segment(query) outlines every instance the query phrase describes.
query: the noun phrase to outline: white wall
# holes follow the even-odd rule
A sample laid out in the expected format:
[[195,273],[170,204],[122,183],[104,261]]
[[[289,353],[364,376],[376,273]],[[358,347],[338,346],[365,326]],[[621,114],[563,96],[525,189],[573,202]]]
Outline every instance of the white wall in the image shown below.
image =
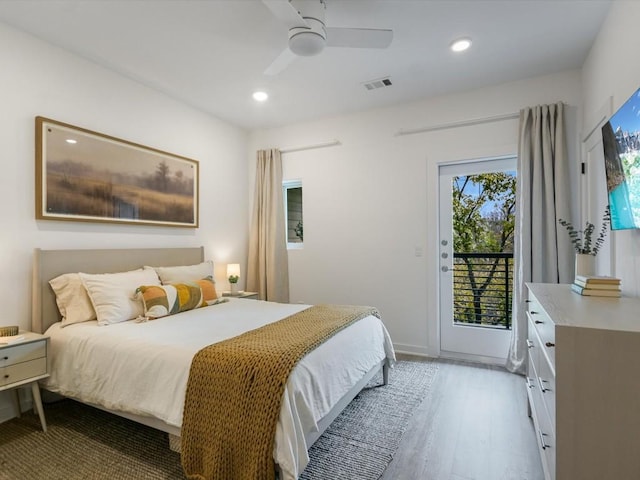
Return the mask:
[[[615,1],[605,21],[585,63],[582,71],[584,114],[584,124],[587,130],[596,122],[603,107],[608,105],[612,96],[612,110],[617,110],[640,85],[640,61],[638,57],[638,26],[640,22],[640,2],[632,1]],[[611,236],[613,241],[612,268],[610,273],[621,278],[624,295],[640,297],[640,230],[612,231]],[[605,181],[603,176],[599,184],[603,186],[599,191],[589,193],[601,196],[606,195],[604,187]],[[601,203],[605,204],[607,199],[601,199]],[[599,174],[604,176],[603,169]],[[599,128],[594,136],[599,134]]]
[[[123,77],[47,44],[0,23],[0,57],[2,61],[0,72],[0,196],[2,205],[0,247],[0,290],[4,292],[3,309],[0,325],[18,324],[22,328],[30,328],[31,302],[31,276],[33,249],[199,246],[204,244],[206,257],[221,262],[245,262],[248,232],[246,188],[247,176],[247,133]],[[194,159],[200,162],[200,229],[188,229],[147,226],[127,226],[35,220],[35,120],[37,114]],[[220,287],[228,288],[225,280]]]
[[[0,279],[2,290],[10,294],[4,303],[0,325],[17,324],[28,329],[30,320],[30,290],[32,253],[34,248],[83,248],[177,246],[205,246],[207,257],[226,263],[227,259],[239,262],[245,262],[248,229],[247,200],[244,194],[247,174],[246,155],[247,132],[220,121],[139,84],[15,30],[0,24],[0,56],[3,60],[0,88],[2,111],[0,118],[0,135],[2,174],[0,178],[3,234],[0,241],[0,262],[4,271]],[[200,164],[200,229],[188,229],[147,226],[127,226],[35,220],[35,139],[34,118],[37,114],[198,160]]]
[[[303,184],[305,242],[303,250],[289,250],[291,301],[309,303],[331,302],[374,305],[379,307],[398,350],[420,354],[437,354],[437,284],[438,266],[437,205],[437,176],[439,163],[513,154],[517,152],[517,119],[406,136],[396,136],[397,130],[415,128],[519,112],[522,107],[563,101],[569,104],[571,160],[577,165],[577,139],[581,84],[578,70],[558,74],[346,116],[252,133],[249,150],[250,188],[252,193],[255,151],[260,148],[304,146],[339,139],[341,146],[284,154],[283,159],[284,180],[301,179]],[[416,249],[423,249],[424,256],[416,256]]]

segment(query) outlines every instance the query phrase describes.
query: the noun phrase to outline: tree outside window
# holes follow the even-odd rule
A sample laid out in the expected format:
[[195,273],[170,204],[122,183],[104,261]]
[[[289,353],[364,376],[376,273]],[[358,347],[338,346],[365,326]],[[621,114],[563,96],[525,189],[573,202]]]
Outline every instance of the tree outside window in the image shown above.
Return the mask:
[[283,182],[283,199],[285,211],[286,237],[288,248],[302,248],[304,237],[303,212],[303,204],[302,183],[299,179],[292,181],[287,181]]

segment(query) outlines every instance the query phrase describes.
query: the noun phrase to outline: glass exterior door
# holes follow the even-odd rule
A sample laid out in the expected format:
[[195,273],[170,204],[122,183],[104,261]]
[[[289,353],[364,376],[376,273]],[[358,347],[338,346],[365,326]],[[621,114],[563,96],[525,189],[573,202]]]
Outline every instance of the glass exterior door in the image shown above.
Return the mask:
[[459,163],[441,166],[439,170],[439,212],[440,322],[440,345],[443,356],[482,357],[496,361],[506,358],[511,334],[511,313],[513,269],[513,240],[515,212],[515,195],[516,161],[515,157]]

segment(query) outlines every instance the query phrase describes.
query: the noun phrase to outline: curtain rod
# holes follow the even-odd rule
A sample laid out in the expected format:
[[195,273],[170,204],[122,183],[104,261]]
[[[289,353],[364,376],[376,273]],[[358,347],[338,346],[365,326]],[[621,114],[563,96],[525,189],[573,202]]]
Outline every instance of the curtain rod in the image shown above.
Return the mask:
[[495,122],[519,118],[519,112],[517,113],[505,114],[481,118],[466,120],[455,122],[412,129],[400,129],[394,136],[401,136],[435,131],[447,129]]
[[341,142],[338,140],[333,140],[333,141],[315,144],[305,146],[293,147],[286,148],[280,149],[281,154],[283,154],[301,151],[329,147],[341,145]]

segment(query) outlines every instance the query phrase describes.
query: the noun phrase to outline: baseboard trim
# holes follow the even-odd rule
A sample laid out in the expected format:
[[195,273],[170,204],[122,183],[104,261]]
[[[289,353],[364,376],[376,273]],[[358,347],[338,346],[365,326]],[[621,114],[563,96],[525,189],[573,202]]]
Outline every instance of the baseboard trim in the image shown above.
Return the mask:
[[486,356],[481,356],[441,350],[438,352],[430,352],[427,347],[403,344],[394,344],[395,353],[400,357],[404,356],[436,359],[440,358],[450,360],[457,360],[475,363],[504,367],[507,358],[502,358]]
[[413,355],[423,356],[428,357],[438,357],[426,347],[414,345],[394,343],[394,350],[398,353]]
[[456,352],[445,351],[441,350],[440,354],[440,358],[456,360],[461,360],[465,361],[497,366],[504,367],[506,362],[506,358],[502,358],[486,356],[473,355]]
[[[9,391],[0,392],[0,424],[16,417],[16,414],[13,402],[10,396],[12,393]],[[26,389],[20,389],[19,393],[21,412],[26,412],[32,409],[33,406],[30,392]]]
[[0,423],[3,423],[15,417],[15,411],[13,405],[9,404],[5,405],[0,406]]

